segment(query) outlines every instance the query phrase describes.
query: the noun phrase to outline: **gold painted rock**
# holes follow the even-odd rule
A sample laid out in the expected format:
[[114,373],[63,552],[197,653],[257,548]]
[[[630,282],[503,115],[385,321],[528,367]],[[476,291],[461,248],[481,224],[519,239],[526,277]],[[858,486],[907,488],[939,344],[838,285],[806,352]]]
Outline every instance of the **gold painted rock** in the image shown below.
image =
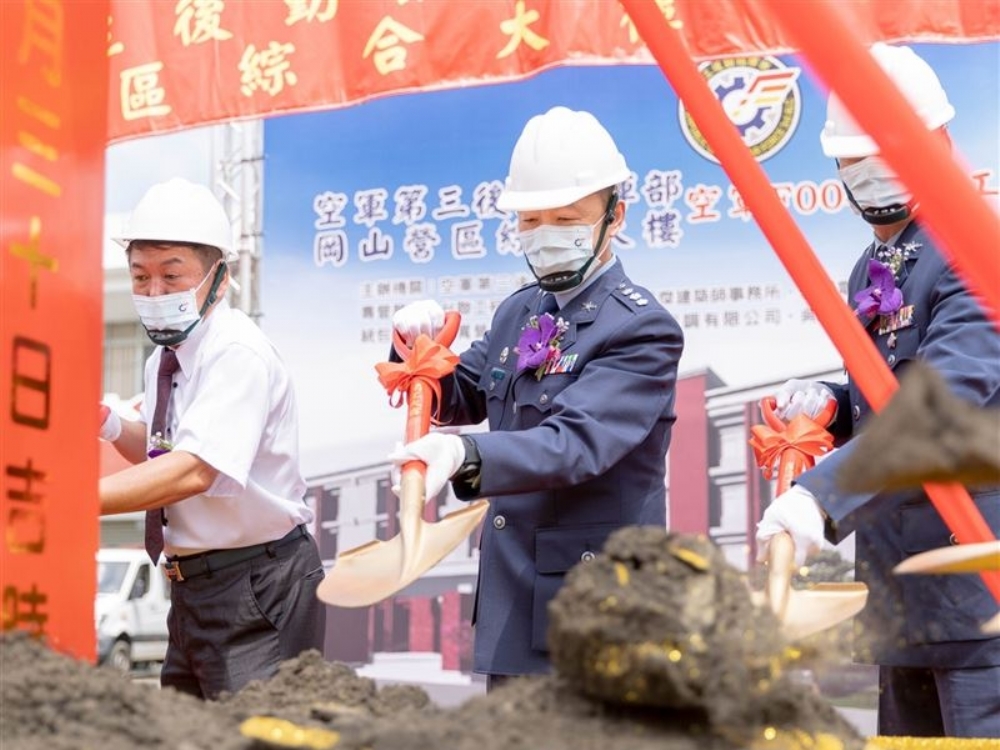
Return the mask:
[[626,705],[666,707],[697,711],[717,721],[745,714],[747,703],[781,677],[784,664],[793,652],[786,649],[778,623],[770,611],[753,606],[743,575],[727,563],[720,549],[705,537],[673,534],[655,527],[630,527],[611,535],[601,555],[570,570],[565,584],[550,605],[549,643],[552,662],[557,672],[585,694],[604,701]]

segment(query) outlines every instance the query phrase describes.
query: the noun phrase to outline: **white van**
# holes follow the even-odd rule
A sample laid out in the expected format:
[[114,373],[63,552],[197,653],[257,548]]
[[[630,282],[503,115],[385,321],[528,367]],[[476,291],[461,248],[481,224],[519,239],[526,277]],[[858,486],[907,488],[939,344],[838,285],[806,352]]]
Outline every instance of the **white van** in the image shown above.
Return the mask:
[[164,661],[167,647],[167,615],[170,608],[169,582],[161,568],[153,566],[145,550],[130,548],[103,548],[98,551],[97,564],[98,585],[95,606],[95,617],[98,645],[98,661],[127,674],[137,665]]

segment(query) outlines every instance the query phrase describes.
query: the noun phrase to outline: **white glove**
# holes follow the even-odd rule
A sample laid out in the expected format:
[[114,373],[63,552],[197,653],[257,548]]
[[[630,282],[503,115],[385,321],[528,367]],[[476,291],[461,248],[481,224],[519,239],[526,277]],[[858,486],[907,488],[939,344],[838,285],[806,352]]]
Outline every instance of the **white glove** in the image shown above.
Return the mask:
[[790,379],[783,384],[775,394],[776,406],[776,415],[786,423],[799,414],[804,414],[811,419],[815,419],[830,400],[836,400],[833,391],[825,385],[817,381],[794,379]]
[[417,337],[422,333],[434,338],[444,325],[445,314],[443,309],[435,300],[421,300],[409,304],[397,311],[393,316],[393,325],[395,329],[402,337],[407,346],[412,347]]
[[824,519],[818,503],[812,493],[800,485],[793,485],[790,489],[775,498],[766,510],[761,520],[757,525],[758,561],[767,560],[770,540],[777,533],[787,531],[792,537],[795,547],[795,566],[801,566],[808,556],[822,547],[824,540]]
[[396,448],[388,457],[395,465],[401,465],[409,461],[418,460],[426,464],[425,482],[426,486],[425,497],[429,499],[437,496],[452,476],[458,471],[465,459],[465,447],[460,437],[448,433],[432,432],[415,441]]
[[100,423],[99,437],[104,440],[113,442],[120,437],[122,430],[122,423],[120,417],[116,412],[106,405],[100,403]]

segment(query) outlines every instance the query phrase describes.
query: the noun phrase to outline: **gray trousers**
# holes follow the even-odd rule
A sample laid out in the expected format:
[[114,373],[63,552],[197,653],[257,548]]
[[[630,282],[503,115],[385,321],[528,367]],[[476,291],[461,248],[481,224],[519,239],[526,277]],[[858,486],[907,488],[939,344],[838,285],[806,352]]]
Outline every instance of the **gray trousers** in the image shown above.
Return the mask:
[[161,685],[204,699],[215,699],[222,691],[237,692],[252,680],[267,679],[275,674],[280,663],[310,649],[322,650],[325,632],[326,607],[316,598],[316,589],[325,576],[315,541],[311,536],[305,535],[244,562],[203,575],[171,583],[171,608],[168,618],[169,644],[161,675]]

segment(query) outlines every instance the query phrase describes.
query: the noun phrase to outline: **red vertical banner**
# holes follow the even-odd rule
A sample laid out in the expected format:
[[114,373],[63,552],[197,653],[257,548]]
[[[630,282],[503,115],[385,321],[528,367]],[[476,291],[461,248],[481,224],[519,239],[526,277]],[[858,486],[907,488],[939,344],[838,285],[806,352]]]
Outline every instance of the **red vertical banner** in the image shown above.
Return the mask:
[[0,136],[0,385],[0,587],[3,630],[24,630],[44,640],[54,649],[85,659],[94,659],[95,556],[98,543],[98,477],[97,406],[99,400],[102,311],[102,224],[106,113],[108,6],[103,0],[5,0],[1,3]]

